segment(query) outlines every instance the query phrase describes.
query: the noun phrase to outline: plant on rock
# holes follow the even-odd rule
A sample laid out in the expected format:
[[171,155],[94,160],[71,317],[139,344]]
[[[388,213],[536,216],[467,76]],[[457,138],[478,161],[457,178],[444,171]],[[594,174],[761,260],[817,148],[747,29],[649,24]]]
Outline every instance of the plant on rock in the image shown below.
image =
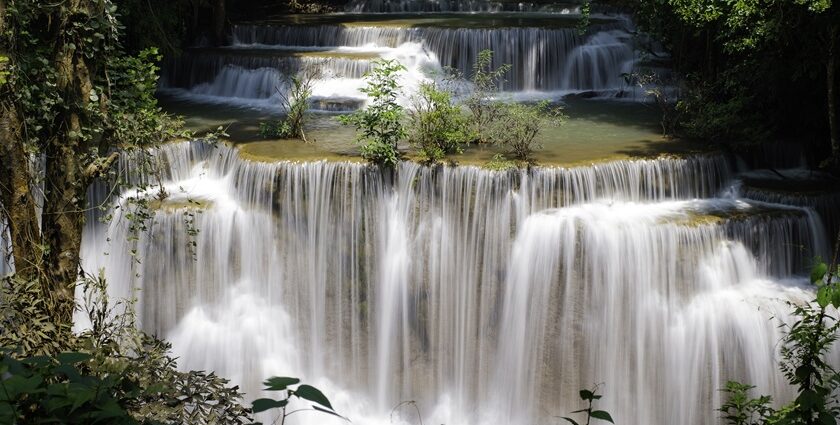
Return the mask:
[[493,143],[506,149],[509,155],[518,160],[528,162],[534,162],[533,153],[542,147],[537,141],[537,137],[546,126],[557,126],[562,124],[566,117],[560,108],[553,107],[548,101],[542,101],[535,104],[509,103],[504,103],[493,123],[489,126],[488,137]]
[[418,93],[412,97],[412,106],[409,112],[408,138],[412,145],[417,148],[421,156],[426,162],[433,163],[443,159],[446,154],[463,153],[463,146],[472,140],[473,135],[468,126],[468,122],[460,107],[452,101],[452,93],[433,82],[421,83]]
[[470,122],[477,143],[492,143],[492,136],[488,130],[501,114],[505,104],[495,98],[504,82],[504,76],[511,68],[511,64],[503,64],[497,68],[493,68],[493,50],[484,50],[479,53],[473,66],[471,78],[473,89],[471,95],[465,100],[465,104],[471,115]]
[[374,62],[374,68],[369,72],[365,74],[366,86],[360,90],[370,98],[370,103],[363,109],[348,115],[339,116],[341,124],[354,126],[359,133],[356,139],[361,148],[361,153],[364,158],[373,163],[390,167],[395,166],[399,160],[398,144],[405,138],[406,134],[403,124],[405,113],[404,108],[400,106],[397,100],[401,91],[397,79],[405,67],[395,60],[379,60]]
[[288,88],[288,95],[284,94],[282,89],[276,88],[286,115],[284,119],[265,122],[261,122],[259,131],[260,137],[271,138],[292,138],[307,141],[304,129],[307,111],[315,82],[323,76],[319,67],[309,65],[287,80],[284,85]]

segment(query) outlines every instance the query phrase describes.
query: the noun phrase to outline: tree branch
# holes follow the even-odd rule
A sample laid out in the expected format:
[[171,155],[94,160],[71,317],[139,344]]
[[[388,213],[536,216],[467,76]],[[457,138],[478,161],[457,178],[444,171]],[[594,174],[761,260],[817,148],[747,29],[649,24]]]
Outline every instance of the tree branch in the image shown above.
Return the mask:
[[93,161],[84,171],[83,178],[86,184],[89,184],[93,179],[101,176],[110,169],[119,156],[119,152],[112,152],[108,157],[100,157]]

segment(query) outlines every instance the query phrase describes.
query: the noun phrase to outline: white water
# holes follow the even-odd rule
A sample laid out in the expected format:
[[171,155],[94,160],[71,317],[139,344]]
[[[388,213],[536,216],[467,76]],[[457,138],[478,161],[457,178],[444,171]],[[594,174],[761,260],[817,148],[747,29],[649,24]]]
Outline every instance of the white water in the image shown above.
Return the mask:
[[[265,109],[276,108],[280,102],[274,91],[285,90],[279,76],[294,72],[306,66],[316,66],[324,72],[324,78],[314,85],[315,100],[364,100],[365,96],[358,90],[363,86],[362,75],[371,68],[372,57],[397,60],[408,68],[401,83],[406,98],[414,92],[418,83],[442,77],[444,69],[453,68],[468,77],[479,52],[489,49],[494,52],[493,66],[512,65],[501,88],[515,98],[556,98],[571,93],[590,91],[609,97],[622,93],[626,97],[643,99],[644,95],[628,87],[621,74],[633,72],[642,56],[637,50],[633,23],[626,16],[613,16],[610,21],[596,24],[584,35],[573,26],[568,28],[507,26],[480,28],[454,28],[446,25],[446,19],[417,27],[378,25],[374,21],[363,26],[331,25],[285,25],[245,24],[233,25],[231,32],[231,45],[221,49],[187,51],[182,58],[168,64],[161,86],[163,92],[189,100]],[[291,54],[295,52],[315,53],[327,59]],[[357,108],[358,102],[349,102],[346,109]],[[413,19],[422,19],[427,16],[420,14]]]
[[[604,382],[602,406],[623,423],[714,424],[722,386],[728,378],[749,382],[783,402],[792,394],[777,370],[778,320],[788,317],[784,300],[802,300],[812,296],[794,273],[802,270],[804,258],[827,251],[820,219],[809,209],[753,202],[725,195],[725,183],[730,180],[725,160],[716,157],[623,161],[588,167],[499,173],[468,167],[431,169],[404,162],[392,177],[360,164],[319,162],[263,164],[240,160],[233,148],[210,148],[195,142],[168,146],[157,153],[172,166],[166,186],[174,205],[191,198],[207,205],[197,217],[196,260],[186,248],[188,240],[182,206],[157,211],[152,228],[136,244],[142,263],[132,261],[122,219],[105,226],[91,223],[85,235],[85,269],[105,267],[114,295],[127,295],[132,287],[141,288],[139,306],[143,327],[171,340],[184,368],[212,369],[235,380],[252,397],[258,397],[261,379],[273,375],[299,376],[327,391],[339,411],[359,423],[389,423],[390,409],[402,400],[417,400],[426,424],[541,423],[580,407],[577,390]],[[329,418],[301,415],[295,423],[326,423]],[[416,423],[409,410],[401,410],[407,423]]]
[[484,0],[353,0],[347,7],[348,12],[365,13],[434,12],[489,12],[512,11],[570,14],[579,13],[579,7],[574,5],[550,4],[539,4],[526,2],[514,3],[507,3]]

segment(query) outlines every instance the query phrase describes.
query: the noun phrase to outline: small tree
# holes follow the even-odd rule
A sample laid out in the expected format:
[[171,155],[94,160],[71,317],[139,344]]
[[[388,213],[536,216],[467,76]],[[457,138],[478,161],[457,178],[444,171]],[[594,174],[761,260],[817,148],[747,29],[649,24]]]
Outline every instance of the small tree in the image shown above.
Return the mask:
[[504,76],[511,68],[511,64],[504,64],[494,70],[492,64],[493,50],[484,50],[479,53],[473,66],[471,81],[473,85],[473,90],[470,96],[466,99],[465,104],[471,115],[470,123],[477,143],[492,143],[488,129],[497,119],[504,108],[504,104],[494,98],[504,81]]
[[662,130],[663,136],[675,136],[681,119],[680,111],[677,107],[678,103],[665,89],[665,81],[653,71],[641,73],[626,73],[622,75],[628,85],[634,84],[644,91],[644,94],[655,102],[661,113],[660,124]]
[[364,158],[373,163],[392,167],[396,165],[399,159],[398,143],[405,138],[406,134],[403,124],[405,113],[403,107],[398,104],[397,100],[401,91],[397,79],[400,72],[404,71],[405,67],[395,60],[376,60],[372,70],[365,74],[366,86],[360,90],[370,98],[370,103],[363,109],[348,115],[343,115],[338,118],[343,125],[353,125],[360,133],[355,140],[361,147],[361,153]]
[[280,88],[276,89],[281,101],[283,108],[286,112],[286,117],[281,120],[271,121],[260,123],[260,136],[270,138],[296,138],[307,142],[304,130],[304,125],[314,83],[323,76],[320,67],[308,66],[289,78],[284,84],[290,89],[287,97]]
[[488,127],[487,136],[491,142],[505,148],[514,159],[529,162],[533,161],[532,153],[543,147],[535,140],[544,127],[548,125],[561,125],[566,117],[560,108],[552,107],[549,101],[545,100],[535,104],[507,103],[502,103],[496,118]]
[[412,99],[412,106],[408,114],[410,119],[408,131],[408,137],[412,145],[418,149],[421,155],[427,162],[432,163],[441,160],[446,154],[463,153],[463,146],[473,139],[473,135],[469,128],[469,122],[459,106],[452,102],[452,93],[433,82],[427,82],[420,85],[419,92]]

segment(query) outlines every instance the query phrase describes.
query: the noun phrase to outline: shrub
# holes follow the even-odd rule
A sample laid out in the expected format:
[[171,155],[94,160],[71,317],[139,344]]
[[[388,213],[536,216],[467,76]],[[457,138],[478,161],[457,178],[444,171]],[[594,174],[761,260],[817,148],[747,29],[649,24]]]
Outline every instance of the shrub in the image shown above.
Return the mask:
[[360,133],[355,140],[361,147],[361,153],[364,158],[373,163],[391,167],[395,166],[399,159],[398,143],[405,138],[406,134],[403,124],[405,113],[403,107],[398,104],[397,99],[400,93],[400,89],[397,80],[398,74],[406,68],[395,60],[378,60],[373,63],[374,67],[371,71],[365,74],[366,86],[360,90],[370,98],[370,103],[363,109],[348,115],[343,115],[338,118],[343,125],[353,125]]
[[322,77],[322,73],[319,67],[306,67],[295,75],[289,78],[285,85],[290,89],[287,97],[278,87],[277,91],[286,115],[284,119],[260,123],[259,133],[261,137],[270,138],[295,138],[307,141],[304,130],[304,125],[314,82]]
[[517,168],[516,162],[509,160],[502,154],[495,154],[483,167],[487,169],[493,171],[505,171]]
[[545,125],[560,125],[566,119],[560,108],[552,107],[549,101],[542,101],[536,104],[502,103],[496,118],[488,127],[487,136],[490,141],[505,148],[514,159],[531,162],[533,152],[542,147],[536,142],[536,138]]
[[473,67],[471,79],[473,90],[469,97],[465,100],[465,104],[471,115],[470,123],[477,143],[492,143],[488,129],[498,118],[504,108],[504,104],[494,98],[504,80],[504,76],[511,68],[511,64],[504,64],[493,70],[492,62],[493,54],[492,50],[483,50],[479,54]]
[[676,112],[679,117],[679,129],[686,138],[722,143],[749,145],[759,143],[770,138],[771,130],[765,123],[762,110],[754,108],[758,101],[755,95],[748,92],[744,86],[702,81],[695,77],[688,77],[687,88],[676,105]]
[[462,153],[464,145],[472,139],[472,133],[469,129],[466,116],[462,113],[461,108],[452,102],[452,93],[439,87],[436,83],[428,82],[420,85],[419,92],[412,99],[412,107],[409,111],[409,118],[408,137],[412,145],[418,149],[422,157],[429,163],[433,163],[442,159],[445,155],[455,153]]

